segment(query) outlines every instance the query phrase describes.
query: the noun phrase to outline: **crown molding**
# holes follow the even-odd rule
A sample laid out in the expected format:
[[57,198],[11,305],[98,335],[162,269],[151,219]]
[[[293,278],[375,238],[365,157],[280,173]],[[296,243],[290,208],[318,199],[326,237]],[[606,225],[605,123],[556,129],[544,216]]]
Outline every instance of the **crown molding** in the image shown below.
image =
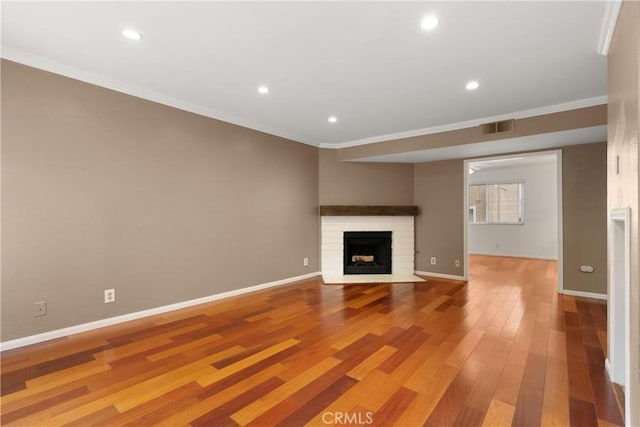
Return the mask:
[[596,97],[543,107],[506,114],[482,118],[449,124],[402,132],[378,136],[336,144],[321,143],[319,148],[341,149],[382,142],[439,133],[458,130],[466,128],[478,126],[482,124],[511,119],[520,119],[555,113],[605,104],[607,103],[607,96]]
[[319,146],[297,135],[231,115],[158,92],[144,89],[140,87],[71,66],[36,55],[30,54],[20,50],[6,47],[0,51],[0,57],[15,62],[105,88],[154,102],[243,127],[301,143],[314,146]]
[[218,120],[319,148],[340,149],[345,148],[450,131],[477,126],[483,123],[512,119],[518,119],[588,107],[607,103],[607,96],[597,97],[517,112],[443,125],[382,135],[335,144],[329,143],[316,143],[294,134],[234,116],[155,91],[151,91],[94,73],[90,72],[39,56],[27,53],[17,49],[9,48],[3,48],[0,52],[0,57],[5,59],[119,92]]
[[607,0],[605,4],[600,31],[600,35],[597,48],[597,51],[600,55],[607,56],[614,33],[622,4],[622,0]]

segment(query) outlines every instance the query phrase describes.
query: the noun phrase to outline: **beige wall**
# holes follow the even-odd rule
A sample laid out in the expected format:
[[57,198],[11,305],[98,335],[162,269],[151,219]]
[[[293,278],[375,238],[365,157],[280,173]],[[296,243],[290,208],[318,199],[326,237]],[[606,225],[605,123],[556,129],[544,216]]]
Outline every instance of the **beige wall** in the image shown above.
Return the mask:
[[[630,273],[631,293],[630,297],[631,319],[630,341],[631,381],[625,388],[632,402],[640,402],[640,312],[639,267],[640,263],[639,240],[639,176],[640,108],[640,23],[640,2],[624,0],[608,56],[608,114],[609,118],[608,135],[608,209],[623,208],[629,207],[631,211],[631,258]],[[631,418],[626,422],[630,425],[640,425],[640,406],[631,404]],[[619,173],[616,173],[616,157],[619,157]]]
[[338,162],[338,150],[328,149],[321,149],[319,156],[319,205],[411,205],[413,201],[413,164],[408,164],[363,163],[357,162]]
[[[414,165],[342,162],[338,151],[310,147],[9,62],[2,61],[2,245],[2,341],[10,339],[317,271],[319,254],[317,206],[333,204],[368,205],[418,205],[422,212],[416,219],[416,270],[462,276],[464,267],[455,267],[454,260],[463,260],[463,164],[462,159]],[[564,148],[565,180],[596,179],[592,169],[604,159],[597,144]],[[575,277],[575,271],[565,267],[566,288],[602,293],[602,245],[590,242],[600,249],[596,261],[589,261],[599,274]],[[581,248],[586,234],[600,241],[602,218],[594,213],[594,221],[581,221],[582,226],[565,229],[565,251],[572,247]],[[567,213],[586,209],[583,198],[593,198],[592,185],[565,191]],[[33,302],[47,300],[50,312],[46,317],[33,318]],[[103,289],[116,287],[117,303],[103,305]],[[311,258],[309,267],[302,266],[303,256]],[[429,265],[430,256],[438,257],[437,266]],[[251,256],[250,267],[240,254]],[[586,163],[592,171],[584,177]],[[577,255],[575,263],[587,263]]]
[[[420,209],[420,214],[416,218],[416,270],[419,271],[459,276],[463,276],[464,234],[463,159],[424,163],[415,165],[415,193],[414,197],[415,203]],[[430,257],[436,257],[437,265],[430,265]],[[455,259],[461,260],[461,267],[455,267]]]
[[[606,294],[606,143],[597,143],[572,146],[562,148],[563,158],[564,273],[563,278],[565,289]],[[416,219],[416,270],[458,276],[463,275],[463,267],[455,267],[455,259],[460,259],[463,264],[464,242],[463,229],[464,225],[463,160],[449,160],[415,165],[415,203],[420,207],[421,213]],[[587,275],[576,270],[584,264],[594,265],[595,272]],[[429,263],[432,256],[437,257],[437,263],[434,267]]]
[[[3,60],[2,69],[2,341],[123,314],[318,271],[318,149],[154,103]],[[48,303],[48,316],[34,318],[34,302],[44,300]],[[117,303],[103,304],[103,289],[116,288]],[[303,256],[311,258],[309,267],[303,267]]]
[[[562,148],[563,205],[563,247],[564,289],[607,294],[607,243],[606,170],[607,152],[606,143],[600,143],[566,147]],[[582,273],[579,269],[581,265],[590,265],[594,267],[594,273]]]

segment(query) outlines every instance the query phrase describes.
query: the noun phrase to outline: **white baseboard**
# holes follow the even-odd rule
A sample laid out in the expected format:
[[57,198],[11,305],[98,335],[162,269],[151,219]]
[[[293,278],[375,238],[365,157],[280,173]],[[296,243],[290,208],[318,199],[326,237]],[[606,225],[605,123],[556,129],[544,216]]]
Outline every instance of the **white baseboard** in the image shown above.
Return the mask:
[[417,275],[434,277],[435,278],[440,278],[453,280],[466,281],[465,277],[463,276],[453,275],[438,273],[419,271],[415,271],[416,276]]
[[612,376],[611,365],[608,358],[605,358],[605,369],[608,375],[610,381],[612,382],[611,380]]
[[589,298],[604,300],[608,300],[608,298],[607,294],[603,294],[590,292],[579,291],[573,290],[565,289],[560,292],[563,294],[573,296]]
[[65,328],[46,332],[0,343],[0,351],[8,350],[42,342],[65,336],[121,323],[128,321],[176,310],[196,305],[240,295],[264,289],[278,286],[315,277],[321,275],[321,272],[316,272],[280,280],[248,287],[181,302],[145,310],[86,323]]

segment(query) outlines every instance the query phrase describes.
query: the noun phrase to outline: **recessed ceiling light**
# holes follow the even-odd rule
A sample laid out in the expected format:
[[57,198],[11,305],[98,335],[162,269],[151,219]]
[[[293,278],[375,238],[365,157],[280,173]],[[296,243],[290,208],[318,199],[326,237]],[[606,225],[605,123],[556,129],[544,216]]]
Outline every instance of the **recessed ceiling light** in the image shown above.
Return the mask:
[[258,92],[262,94],[268,94],[269,92],[269,88],[266,86],[261,86],[258,88]]
[[140,40],[142,39],[142,35],[138,32],[134,30],[130,29],[126,29],[122,31],[122,35],[127,38],[133,40]]
[[434,15],[426,15],[421,22],[421,28],[424,30],[432,30],[438,26],[439,24],[439,19]]
[[466,84],[466,89],[469,90],[474,90],[478,88],[479,87],[479,83],[476,81],[471,81]]
[[337,121],[337,117],[333,116],[331,116],[328,118],[328,122],[331,123],[336,123]]

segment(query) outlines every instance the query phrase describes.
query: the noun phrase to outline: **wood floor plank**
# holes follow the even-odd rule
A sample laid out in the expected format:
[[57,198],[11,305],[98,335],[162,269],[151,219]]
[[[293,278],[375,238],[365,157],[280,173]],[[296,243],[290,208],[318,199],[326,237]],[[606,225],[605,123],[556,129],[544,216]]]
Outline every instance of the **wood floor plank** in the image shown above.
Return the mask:
[[279,422],[279,424],[285,426],[294,425],[304,425],[312,419],[333,402],[338,397],[342,395],[355,385],[358,381],[345,375],[336,380],[328,387],[323,390],[319,393],[307,400],[302,405]]
[[95,374],[110,371],[110,366],[98,361],[94,361],[71,368],[55,372],[51,374],[42,376],[26,382],[27,387],[23,390],[2,397],[2,407],[4,411],[12,411],[41,400],[46,400],[50,397],[83,385],[72,384]]
[[459,413],[462,409],[465,401],[474,384],[473,380],[462,375],[458,375],[449,386],[428,418],[424,425],[436,427],[446,425],[453,425]]
[[[618,427],[621,425],[617,424],[613,424],[603,420],[599,419],[598,420],[598,427]],[[569,425],[568,423],[565,425]]]
[[327,425],[327,415],[337,425],[458,426],[530,426],[622,426],[622,418],[604,368],[607,338],[607,302],[558,294],[556,288],[557,267],[555,261],[471,255],[468,282],[429,278],[427,282],[387,284],[325,285],[317,278],[178,310],[0,353],[3,397],[0,402],[1,425],[47,426],[68,425],[86,426],[213,425],[220,426]]
[[387,373],[392,373],[395,369],[399,368],[409,360],[413,354],[425,344],[429,340],[429,335],[424,333],[419,327],[413,326],[406,331],[406,333],[392,341],[389,342],[389,346],[398,350],[384,360],[379,366],[378,369]]
[[115,415],[119,414],[118,410],[113,406],[109,406],[87,415],[83,417],[69,423],[65,424],[65,426],[74,426],[78,427],[93,426],[101,422],[114,416]]
[[271,377],[265,381],[246,391],[228,402],[224,405],[216,408],[197,418],[189,423],[193,426],[206,426],[215,424],[224,419],[228,418],[230,415],[269,392],[282,385],[284,381],[276,377]]
[[225,367],[225,368],[201,375],[196,381],[201,385],[206,386],[222,379],[258,362],[298,344],[299,344],[299,341],[295,339],[290,339],[274,345],[266,349],[252,355],[231,365]]
[[445,363],[453,367],[460,367],[464,362],[469,355],[473,350],[484,334],[484,331],[472,329],[468,334],[458,345],[453,351],[446,361]]
[[598,418],[617,425],[622,425],[623,422],[613,389],[608,386],[608,378],[604,364],[604,355],[601,348],[585,347],[587,354],[589,373],[594,398],[594,402]]
[[[141,392],[148,398],[152,398],[161,394],[162,390],[176,388],[191,381],[185,376],[197,377],[203,372],[216,369],[209,365],[219,359],[243,350],[241,347],[233,347],[217,354],[186,363],[182,357],[175,356],[171,363],[165,362],[135,375],[131,375],[131,371],[123,371],[128,374],[121,377],[112,374],[109,382],[101,373],[98,379],[94,378],[87,382],[88,386],[93,393],[51,408],[51,413],[55,415],[54,422],[58,417],[66,422],[73,421],[71,413],[78,412],[83,416],[95,406],[104,407],[121,404],[123,411],[135,401],[144,401],[137,393]],[[177,378],[177,382],[166,383],[164,380]],[[161,389],[147,388],[156,384],[160,384]],[[121,399],[132,395],[132,401]]]
[[434,373],[439,373],[443,369],[450,368],[450,371],[457,372],[457,368],[450,367],[450,365],[444,366],[445,362],[456,346],[456,343],[447,340],[443,340],[432,350],[424,362],[421,363],[407,379],[404,384],[404,386],[418,392],[423,390],[427,379],[433,376]]
[[[349,413],[351,409],[357,406],[364,410],[365,412],[374,413],[376,410],[371,408],[379,408],[384,402],[384,398],[380,403],[371,402],[370,398],[372,387],[375,387],[384,382],[388,381],[389,375],[377,370],[373,370],[361,380],[342,395],[337,398],[325,408],[323,412],[336,413]],[[321,425],[325,424],[322,417],[322,412],[309,421],[309,425]]]
[[3,395],[9,394],[26,388],[26,382],[32,379],[72,367],[81,365],[96,360],[92,354],[113,347],[110,345],[106,345],[98,348],[94,348],[77,353],[63,356],[10,372],[3,372],[0,379],[0,394]]
[[114,415],[93,424],[94,427],[107,427],[116,425],[123,426],[131,424],[146,425],[152,425],[154,420],[161,420],[170,414],[197,403],[197,399],[193,396],[203,389],[196,382],[191,382],[175,389],[161,396],[159,396],[129,410]]
[[[197,398],[192,404],[177,408],[159,417],[155,412],[149,413],[144,417],[136,420],[131,423],[133,425],[165,425],[169,426],[178,425],[186,425],[210,412],[216,408],[222,407],[232,400],[237,398],[248,391],[266,382],[274,377],[278,377],[284,368],[282,364],[276,363],[223,389],[213,394],[208,394],[203,398]],[[200,397],[198,391],[196,396]]]
[[[184,365],[184,359],[181,357],[175,357],[174,359],[159,366],[154,366],[147,370],[136,375],[132,371],[126,370],[116,375],[112,370],[91,375],[85,378],[68,383],[63,386],[54,388],[38,394],[28,397],[29,402],[33,403],[35,398],[42,399],[47,399],[57,390],[62,388],[66,389],[84,386],[88,388],[91,392],[71,400],[56,404],[36,413],[31,414],[26,418],[22,420],[28,425],[54,424],[55,417],[61,413],[67,412],[74,413],[76,409],[105,396],[112,395],[122,389],[136,384],[139,382]],[[105,385],[95,391],[93,384],[97,381]],[[88,412],[80,411],[79,418],[92,412],[91,411]],[[5,407],[3,399],[2,404],[3,412]],[[76,418],[70,418],[70,422]],[[19,401],[14,403],[19,404]]]
[[556,411],[543,406],[542,414],[541,419],[541,426],[558,427],[565,427],[570,425],[569,414],[564,411]]
[[501,427],[511,425],[513,417],[515,411],[515,407],[507,404],[498,400],[493,399],[490,404],[483,421],[482,427]]
[[460,411],[453,424],[454,427],[460,427],[477,426],[481,425],[484,417],[484,413],[464,405]]
[[176,354],[180,354],[195,349],[202,347],[203,348],[210,346],[210,344],[222,338],[222,336],[218,334],[213,334],[199,339],[193,340],[181,345],[174,345],[170,348],[166,349],[163,351],[156,352],[145,357],[150,361],[157,361],[172,356]]
[[238,409],[235,413],[231,414],[231,418],[239,424],[244,425],[249,423],[259,416],[316,379],[323,375],[342,362],[338,359],[331,357],[324,360],[318,364],[310,367],[306,372],[291,380],[286,382],[279,387],[259,398],[242,408]]
[[520,390],[516,404],[516,409],[512,421],[512,426],[527,426],[531,425],[536,426],[541,425],[542,410],[543,402],[543,392],[528,386],[522,385]]
[[[451,382],[441,382],[437,381],[437,385],[433,387],[428,387],[423,391],[417,394],[415,398],[408,405],[403,413],[394,424],[398,426],[406,426],[421,425],[425,424],[427,419],[438,403],[450,383]],[[452,367],[446,367],[444,370],[446,376],[453,377],[454,375]]]
[[586,361],[578,360],[569,360],[568,362],[569,392],[571,397],[581,400],[592,402],[594,401],[593,393],[591,385],[591,378],[589,374],[589,368]]
[[549,357],[547,360],[546,373],[544,385],[544,396],[543,407],[547,410],[561,413],[568,414],[569,388],[567,361],[564,359],[553,357]]
[[349,376],[357,380],[361,380],[374,369],[387,360],[399,350],[386,344],[350,371],[348,373]]
[[570,426],[583,427],[598,427],[598,421],[595,408],[593,404],[576,398],[570,397]]
[[400,418],[412,401],[416,397],[417,393],[404,387],[401,387],[389,398],[381,408],[372,415],[372,418],[377,425],[391,425],[395,423],[399,417]]
[[2,424],[10,423],[31,414],[45,410],[51,406],[70,400],[82,395],[89,393],[89,390],[85,386],[53,396],[47,399],[41,400],[28,406],[24,406],[18,409],[11,411],[4,408],[1,417]]
[[522,385],[543,392],[546,373],[546,368],[547,362],[546,357],[540,355],[532,352],[529,356],[526,363],[522,381]]
[[502,401],[513,406],[516,405],[524,373],[524,365],[515,364],[510,362],[507,362],[504,367],[496,388],[494,398]]
[[470,409],[476,410],[482,414],[485,414],[491,402],[496,389],[500,374],[507,356],[506,350],[509,346],[500,340],[496,340],[496,342],[492,345],[491,350],[487,355],[482,367],[472,389],[467,397],[465,401],[465,406]]

